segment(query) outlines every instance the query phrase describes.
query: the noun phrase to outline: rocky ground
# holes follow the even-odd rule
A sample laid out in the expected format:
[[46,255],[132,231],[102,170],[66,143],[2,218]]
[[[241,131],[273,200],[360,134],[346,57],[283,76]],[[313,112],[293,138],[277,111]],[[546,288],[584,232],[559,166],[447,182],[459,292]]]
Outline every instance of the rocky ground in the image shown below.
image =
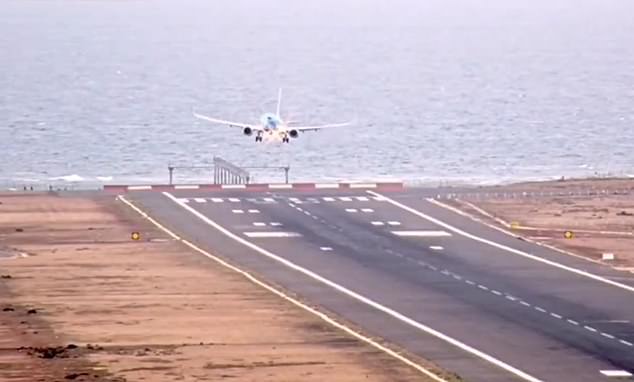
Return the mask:
[[[522,235],[572,252],[596,260],[601,260],[604,254],[614,253],[615,259],[605,262],[622,268],[634,270],[634,179],[600,179],[591,179],[522,183],[489,188],[476,196],[455,200],[452,204],[491,223],[509,228]],[[564,238],[565,231],[573,232],[573,238]]]

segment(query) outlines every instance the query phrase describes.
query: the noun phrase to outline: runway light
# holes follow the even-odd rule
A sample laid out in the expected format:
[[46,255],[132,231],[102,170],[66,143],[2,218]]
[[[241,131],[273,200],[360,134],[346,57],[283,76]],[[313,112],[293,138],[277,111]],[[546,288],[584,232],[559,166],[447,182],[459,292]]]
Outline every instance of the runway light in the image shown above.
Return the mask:
[[135,241],[136,241],[140,240],[141,236],[139,232],[132,232],[131,235],[131,239]]
[[572,239],[574,237],[574,233],[571,231],[565,231],[564,233],[564,237],[567,239]]

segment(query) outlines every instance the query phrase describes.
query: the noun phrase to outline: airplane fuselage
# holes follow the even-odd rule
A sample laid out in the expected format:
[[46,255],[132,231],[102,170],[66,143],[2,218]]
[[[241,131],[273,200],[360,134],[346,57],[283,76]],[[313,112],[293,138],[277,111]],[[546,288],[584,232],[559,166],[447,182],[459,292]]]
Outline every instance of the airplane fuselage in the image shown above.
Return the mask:
[[260,122],[265,131],[276,130],[282,127],[283,126],[283,122],[280,117],[272,113],[266,113],[260,118]]

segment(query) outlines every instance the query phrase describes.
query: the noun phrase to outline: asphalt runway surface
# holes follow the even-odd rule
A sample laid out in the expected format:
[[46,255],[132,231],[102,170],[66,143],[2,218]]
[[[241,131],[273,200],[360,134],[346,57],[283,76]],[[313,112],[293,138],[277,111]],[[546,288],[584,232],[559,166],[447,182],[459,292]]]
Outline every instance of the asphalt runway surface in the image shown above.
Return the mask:
[[204,191],[182,190],[169,193],[133,192],[126,197],[165,226],[213,253],[356,324],[369,334],[383,338],[460,375],[468,381],[608,381],[620,374],[634,373],[634,278],[605,266],[562,254],[515,238],[475,222],[425,199],[434,192],[410,190],[379,194],[364,190],[288,192]]

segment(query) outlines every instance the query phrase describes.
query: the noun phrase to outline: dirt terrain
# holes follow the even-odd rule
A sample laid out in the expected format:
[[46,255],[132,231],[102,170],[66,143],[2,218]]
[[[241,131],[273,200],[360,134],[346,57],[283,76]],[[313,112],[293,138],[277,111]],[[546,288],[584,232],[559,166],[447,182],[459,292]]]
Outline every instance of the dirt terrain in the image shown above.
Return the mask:
[[[586,179],[580,180],[523,183],[491,188],[497,193],[497,197],[474,197],[456,201],[455,205],[466,211],[498,225],[505,226],[524,236],[600,261],[604,254],[614,254],[615,259],[605,261],[618,267],[634,270],[634,179]],[[564,238],[565,231],[573,232],[573,238]],[[483,211],[491,215],[486,217]]]
[[[0,381],[222,381],[429,381],[428,377],[333,327],[321,320],[168,238],[111,198],[101,199],[34,194],[30,195],[0,195],[0,356]],[[130,237],[132,230],[141,232],[141,240],[133,241]]]

